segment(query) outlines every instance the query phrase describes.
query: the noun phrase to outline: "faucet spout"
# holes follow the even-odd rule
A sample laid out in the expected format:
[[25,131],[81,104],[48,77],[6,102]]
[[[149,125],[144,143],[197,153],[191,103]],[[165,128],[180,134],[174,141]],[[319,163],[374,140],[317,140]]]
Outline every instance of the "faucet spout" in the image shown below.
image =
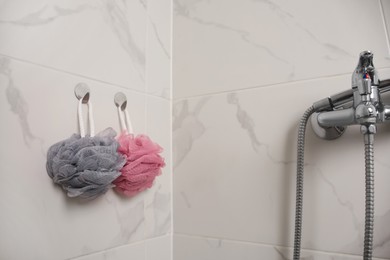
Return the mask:
[[355,123],[355,112],[353,108],[347,108],[349,109],[344,109],[332,111],[321,113],[318,114],[317,120],[320,127],[326,128],[338,126],[347,126]]

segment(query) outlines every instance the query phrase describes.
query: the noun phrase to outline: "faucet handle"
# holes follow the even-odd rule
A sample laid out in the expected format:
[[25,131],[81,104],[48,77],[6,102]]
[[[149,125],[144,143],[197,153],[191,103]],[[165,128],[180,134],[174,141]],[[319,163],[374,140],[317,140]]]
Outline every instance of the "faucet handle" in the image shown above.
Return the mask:
[[362,51],[359,56],[359,61],[356,70],[358,70],[364,73],[365,72],[369,71],[367,70],[372,70],[374,69],[373,60],[373,53],[369,51]]
[[373,53],[369,51],[364,51],[360,53],[358,64],[356,68],[352,75],[352,88],[354,89],[358,88],[360,95],[365,95],[371,93],[371,85],[379,85],[379,81],[377,73],[373,64]]
[[370,76],[369,73],[367,73],[363,76],[362,80],[361,78],[357,87],[360,95],[364,95],[371,94],[371,89],[372,81]]

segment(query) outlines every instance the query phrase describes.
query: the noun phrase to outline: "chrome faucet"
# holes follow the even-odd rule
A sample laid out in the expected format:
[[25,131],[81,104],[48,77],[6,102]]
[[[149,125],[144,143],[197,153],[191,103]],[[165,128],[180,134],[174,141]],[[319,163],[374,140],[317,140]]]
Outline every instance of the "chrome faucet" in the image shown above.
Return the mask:
[[311,116],[311,122],[314,132],[320,137],[328,140],[337,138],[344,133],[346,126],[351,125],[360,124],[363,132],[368,128],[375,129],[375,124],[384,122],[390,120],[390,106],[382,104],[381,94],[390,90],[389,81],[380,82],[377,72],[373,64],[373,55],[370,51],[365,51],[360,54],[358,65],[352,75],[352,88],[348,90],[321,100],[313,104],[316,112]]
[[344,133],[347,126],[352,125],[360,125],[361,132],[364,136],[365,154],[366,199],[364,243],[363,260],[372,260],[373,240],[374,214],[374,155],[373,151],[374,136],[376,133],[376,124],[385,122],[390,120],[390,105],[382,104],[381,95],[390,90],[390,80],[380,81],[376,70],[373,64],[373,54],[368,51],[364,51],[360,55],[358,64],[352,75],[352,88],[343,92],[327,97],[316,102],[306,110],[300,122],[298,134],[297,173],[296,209],[295,222],[294,253],[293,260],[300,260],[301,237],[302,231],[303,183],[304,177],[303,173],[304,169],[304,149],[306,125],[309,118],[311,118],[311,124],[314,131],[320,138],[331,140],[339,137]]

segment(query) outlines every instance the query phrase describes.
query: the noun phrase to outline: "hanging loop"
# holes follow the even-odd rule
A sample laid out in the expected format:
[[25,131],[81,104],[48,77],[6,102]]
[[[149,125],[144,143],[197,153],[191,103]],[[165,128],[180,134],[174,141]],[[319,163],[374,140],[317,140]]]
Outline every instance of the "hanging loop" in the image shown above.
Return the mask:
[[[122,92],[119,92],[115,94],[114,101],[115,105],[117,106],[118,114],[120,122],[121,130],[124,131],[128,131],[129,133],[133,133],[133,129],[129,114],[126,108],[127,108],[127,99],[126,95]],[[123,115],[124,113],[124,117]]]
[[80,135],[81,137],[85,137],[85,130],[83,116],[82,109],[82,105],[87,103],[88,107],[88,119],[90,134],[91,137],[93,137],[95,133],[94,125],[93,110],[92,104],[90,100],[90,90],[87,84],[83,83],[78,83],[75,87],[74,91],[76,96],[79,101],[78,106],[78,115],[79,125]]

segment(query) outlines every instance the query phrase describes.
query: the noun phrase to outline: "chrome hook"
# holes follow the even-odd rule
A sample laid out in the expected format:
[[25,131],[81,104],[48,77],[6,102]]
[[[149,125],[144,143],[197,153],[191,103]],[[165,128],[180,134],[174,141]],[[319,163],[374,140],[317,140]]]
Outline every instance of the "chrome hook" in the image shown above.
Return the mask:
[[[117,92],[114,97],[114,102],[117,107],[118,111],[118,115],[120,120],[121,129],[133,133],[133,129],[129,114],[126,108],[127,108],[127,99],[126,95],[122,92]],[[124,117],[123,115],[124,113]]]
[[119,92],[115,94],[114,101],[115,105],[123,111],[126,109],[127,105],[127,99],[126,95],[122,92]]
[[75,87],[74,91],[75,95],[78,100],[82,100],[83,105],[84,104],[88,103],[90,96],[90,89],[86,83],[78,83]]

